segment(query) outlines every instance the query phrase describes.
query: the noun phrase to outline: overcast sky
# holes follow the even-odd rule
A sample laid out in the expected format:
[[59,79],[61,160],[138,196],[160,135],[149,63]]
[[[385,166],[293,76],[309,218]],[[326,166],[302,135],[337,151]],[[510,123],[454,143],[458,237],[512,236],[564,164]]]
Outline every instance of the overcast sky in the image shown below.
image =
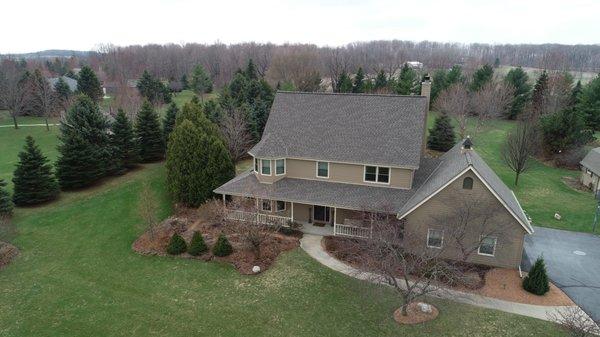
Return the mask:
[[600,0],[453,0],[445,1],[423,0],[404,1],[394,0],[351,0],[347,1],[325,0],[283,0],[277,1],[241,0],[237,1],[215,0],[204,1],[180,0],[103,0],[90,2],[79,0],[17,0],[1,2],[1,23],[3,30],[0,37],[0,53],[17,53],[53,49],[91,50],[103,43],[122,45],[157,43],[185,43],[189,42],[210,43],[217,41],[228,43],[251,41],[281,43],[303,42],[335,46],[351,42],[382,39],[423,40],[451,42],[600,44]]

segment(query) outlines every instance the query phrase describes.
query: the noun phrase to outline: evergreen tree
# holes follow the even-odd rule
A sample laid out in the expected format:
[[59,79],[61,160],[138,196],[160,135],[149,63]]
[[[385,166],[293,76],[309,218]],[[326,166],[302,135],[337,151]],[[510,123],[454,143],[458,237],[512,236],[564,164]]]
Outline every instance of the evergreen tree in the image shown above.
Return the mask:
[[585,117],[579,110],[571,108],[567,108],[550,115],[543,117],[540,121],[542,132],[543,144],[547,152],[555,154],[579,147],[593,140],[593,132],[586,128]]
[[473,73],[473,79],[469,88],[473,92],[479,91],[483,86],[492,80],[494,72],[494,69],[489,64],[485,64],[480,68]]
[[77,92],[86,95],[90,98],[95,102],[99,102],[103,97],[103,91],[99,81],[95,73],[91,68],[87,66],[83,66],[80,71],[78,75],[77,88]]
[[113,153],[113,158],[115,162],[115,173],[120,174],[125,173],[126,170],[134,167],[139,161],[138,150],[136,145],[135,136],[132,124],[122,109],[119,109],[111,128],[112,129],[111,142]]
[[13,204],[9,193],[6,188],[7,187],[7,183],[2,179],[0,179],[0,220],[4,217],[8,217],[12,215],[13,209]]
[[514,97],[507,117],[510,119],[515,119],[523,110],[526,104],[530,97],[531,86],[528,83],[528,75],[523,71],[521,67],[517,67],[510,70],[506,76],[505,81],[513,87],[514,91]]
[[190,255],[197,256],[198,256],[208,251],[208,248],[205,242],[201,233],[197,231],[195,231],[192,237],[188,251]]
[[354,81],[352,92],[355,93],[361,93],[365,92],[365,76],[362,67],[359,67],[359,68],[355,76]]
[[212,250],[214,255],[220,257],[224,257],[230,255],[233,251],[233,249],[226,236],[222,234],[220,234]]
[[186,90],[189,89],[189,84],[188,79],[186,74],[183,74],[180,79],[181,85],[182,90]]
[[385,74],[384,70],[380,70],[378,73],[374,83],[374,90],[377,91],[383,90],[383,89],[387,87],[387,78]]
[[572,90],[571,93],[568,104],[568,107],[576,107],[580,100],[580,96],[583,89],[582,85],[580,80],[578,80],[576,84]]
[[19,161],[13,175],[14,190],[13,197],[14,205],[21,206],[33,205],[52,200],[57,197],[59,192],[56,180],[52,172],[52,168],[47,159],[36,144],[31,136],[27,136],[24,150],[19,153]]
[[436,117],[433,128],[429,130],[429,134],[427,143],[427,147],[432,150],[438,151],[445,152],[449,150],[455,145],[456,141],[454,130],[449,117],[447,114],[442,113]]
[[169,106],[166,112],[166,114],[163,120],[163,131],[164,141],[165,147],[168,142],[169,136],[173,130],[175,126],[177,115],[179,111],[178,107],[177,106],[173,101]]
[[402,95],[409,95],[417,93],[418,82],[418,78],[416,73],[406,62],[401,69],[396,86],[396,93]]
[[545,102],[548,94],[548,75],[545,69],[537,80],[533,90],[532,97],[531,107],[533,115],[538,117],[546,114],[546,111],[544,111],[545,106]]
[[494,68],[498,68],[500,65],[500,59],[497,57],[496,56],[494,63]]
[[164,158],[164,149],[165,149],[158,115],[151,104],[145,100],[137,117],[135,131],[138,141],[139,155],[142,162],[151,162],[158,161]]
[[582,112],[585,117],[587,127],[596,130],[600,130],[600,74],[598,76],[582,88],[581,93],[577,97],[579,101],[577,104],[577,109]]
[[58,103],[63,109],[65,108],[67,103],[73,94],[69,86],[64,80],[61,76],[55,84],[54,89]]
[[542,257],[539,257],[534,264],[529,273],[523,280],[522,284],[524,289],[529,292],[539,296],[546,294],[549,290],[549,282],[544,261]]
[[346,73],[342,73],[339,78],[337,85],[337,92],[342,93],[348,93],[352,92],[353,88],[352,80],[350,78]]
[[153,76],[145,69],[141,77],[138,81],[136,86],[141,96],[154,104],[163,102],[168,103],[171,101],[171,93],[169,88],[157,78]]
[[449,71],[446,77],[446,83],[447,87],[451,86],[451,85],[456,83],[463,82],[464,79],[462,74],[462,70],[461,66],[457,65],[454,65]]
[[250,80],[254,80],[258,79],[258,72],[254,63],[252,59],[249,59],[247,66],[244,72],[245,76]]
[[443,69],[439,69],[434,72],[432,77],[431,96],[431,102],[434,102],[437,97],[443,90],[447,88],[447,78],[448,72]]
[[202,106],[204,113],[209,120],[216,125],[220,125],[223,119],[224,113],[223,109],[219,103],[218,103],[214,100],[207,100]]
[[192,73],[190,83],[189,82],[190,87],[197,95],[201,96],[205,93],[210,93],[213,89],[213,85],[212,81],[210,77],[207,73],[202,65],[197,65],[194,69]]
[[171,255],[178,255],[186,252],[187,248],[187,246],[185,240],[179,235],[180,234],[174,233],[171,238],[167,247],[167,253]]
[[105,176],[114,165],[114,160],[112,156],[108,129],[109,124],[106,118],[99,110],[98,105],[85,95],[80,95],[68,111],[65,120],[61,121],[60,133],[59,157],[57,163],[57,176],[62,189],[71,189],[85,187]]

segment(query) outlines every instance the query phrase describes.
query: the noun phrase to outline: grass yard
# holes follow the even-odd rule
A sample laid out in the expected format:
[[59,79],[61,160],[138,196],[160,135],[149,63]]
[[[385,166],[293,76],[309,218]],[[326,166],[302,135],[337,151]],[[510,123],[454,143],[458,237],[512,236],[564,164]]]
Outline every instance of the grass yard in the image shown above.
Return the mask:
[[41,207],[17,209],[14,219],[19,231],[15,244],[21,249],[21,256],[0,273],[0,336],[310,336],[565,336],[553,324],[543,321],[440,300],[433,300],[440,310],[440,316],[435,321],[412,327],[400,327],[392,320],[392,312],[399,304],[386,289],[376,296],[366,288],[374,287],[323,267],[299,249],[282,255],[274,267],[259,276],[241,276],[229,265],[163,257],[140,256],[132,252],[130,245],[139,233],[136,201],[143,182],[148,182],[158,195],[161,205],[156,211],[162,218],[171,212],[164,184],[164,164],[150,164],[139,170],[108,181],[103,185],[87,191],[62,194],[59,201]]

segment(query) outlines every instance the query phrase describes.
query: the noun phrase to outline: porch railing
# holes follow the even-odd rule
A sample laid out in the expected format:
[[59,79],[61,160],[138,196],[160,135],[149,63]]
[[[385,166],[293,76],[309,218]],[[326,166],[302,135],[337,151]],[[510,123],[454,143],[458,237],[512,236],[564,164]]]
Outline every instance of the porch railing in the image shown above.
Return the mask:
[[371,228],[366,227],[362,227],[344,224],[334,224],[334,235],[341,236],[355,237],[362,238],[370,238],[372,234]]
[[227,210],[227,217],[228,219],[246,222],[255,222],[260,224],[273,225],[277,225],[287,227],[291,221],[291,217],[287,217],[260,213],[249,212],[237,210]]

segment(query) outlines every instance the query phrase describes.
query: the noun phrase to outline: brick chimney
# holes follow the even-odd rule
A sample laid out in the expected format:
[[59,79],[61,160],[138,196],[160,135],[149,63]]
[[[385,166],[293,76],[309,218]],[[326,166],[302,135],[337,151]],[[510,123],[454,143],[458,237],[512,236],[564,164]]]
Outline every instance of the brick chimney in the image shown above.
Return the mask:
[[426,74],[422,83],[421,84],[421,96],[423,96],[427,97],[427,111],[429,111],[430,105],[431,88],[432,84],[430,75]]

